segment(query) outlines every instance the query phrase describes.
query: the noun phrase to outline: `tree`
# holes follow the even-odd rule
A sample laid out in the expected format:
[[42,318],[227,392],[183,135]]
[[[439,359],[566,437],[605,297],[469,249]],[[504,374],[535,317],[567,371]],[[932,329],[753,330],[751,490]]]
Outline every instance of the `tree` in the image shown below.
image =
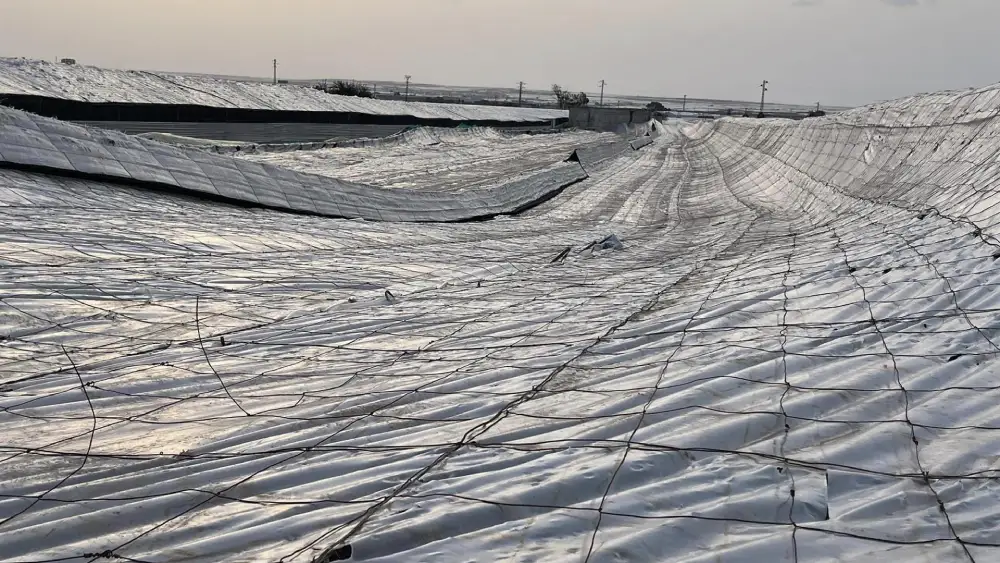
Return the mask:
[[558,105],[561,109],[566,109],[574,107],[583,107],[589,104],[589,98],[585,93],[581,92],[575,94],[565,91],[557,84],[553,84],[552,91],[556,98]]
[[552,84],[552,91],[556,98],[558,104],[560,108],[564,108],[564,102],[566,98],[566,94],[564,90],[557,84]]
[[648,103],[646,107],[649,111],[656,112],[663,112],[668,110],[661,102],[657,101],[653,101]]

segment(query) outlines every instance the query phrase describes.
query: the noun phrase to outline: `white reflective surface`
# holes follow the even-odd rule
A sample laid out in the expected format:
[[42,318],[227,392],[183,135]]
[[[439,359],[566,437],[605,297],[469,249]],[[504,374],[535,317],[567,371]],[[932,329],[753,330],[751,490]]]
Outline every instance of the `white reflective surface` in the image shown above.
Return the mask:
[[[356,561],[850,561],[993,561],[1000,558],[1000,385],[997,311],[1000,125],[992,92],[935,96],[803,122],[733,120],[671,127],[644,149],[592,162],[588,178],[520,218],[461,224],[404,224],[338,220],[232,207],[95,182],[0,170],[0,425],[0,560],[37,561],[109,553],[142,561],[310,561],[328,547],[350,542]],[[626,249],[597,252],[587,246],[614,232]]]
[[[462,221],[518,212],[587,177],[583,166],[576,162],[563,162],[578,142],[598,146],[614,143],[616,137],[573,133],[553,137],[562,143],[541,152],[532,166],[519,167],[510,160],[491,176],[480,168],[480,175],[466,173],[454,179],[447,174],[431,174],[414,189],[388,189],[295,170],[208,152],[195,147],[175,146],[143,137],[132,137],[120,132],[76,125],[0,107],[0,164],[60,175],[84,176],[98,180],[141,185],[233,202],[333,217],[382,221]],[[461,196],[454,194],[472,187],[479,188]],[[482,185],[482,176],[487,176],[488,185]],[[504,174],[514,168],[518,174]]]
[[406,115],[427,119],[523,121],[536,122],[568,117],[568,111],[561,110],[381,100],[329,94],[302,86],[226,80],[205,76],[186,76],[139,71],[110,69],[81,65],[66,65],[37,60],[0,58],[0,94],[24,94],[79,101],[198,105],[203,106],[274,110],[350,112],[379,115]]

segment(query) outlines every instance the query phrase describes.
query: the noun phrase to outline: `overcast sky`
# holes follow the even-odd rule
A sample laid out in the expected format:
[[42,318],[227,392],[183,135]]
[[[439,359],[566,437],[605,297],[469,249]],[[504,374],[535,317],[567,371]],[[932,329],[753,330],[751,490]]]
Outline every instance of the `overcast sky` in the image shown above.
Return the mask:
[[854,105],[921,92],[984,85],[1000,81],[1000,61],[995,44],[1000,18],[1000,0],[0,0],[0,55],[35,58],[76,57],[81,63],[120,68],[270,76],[272,58],[280,59],[279,75],[288,78],[334,77],[394,81],[409,73],[415,82],[484,86],[515,86],[522,79],[532,88],[546,88],[554,82],[575,90],[596,91],[598,80],[607,79],[609,93],[744,99],[756,99],[762,78],[770,80],[770,101]]

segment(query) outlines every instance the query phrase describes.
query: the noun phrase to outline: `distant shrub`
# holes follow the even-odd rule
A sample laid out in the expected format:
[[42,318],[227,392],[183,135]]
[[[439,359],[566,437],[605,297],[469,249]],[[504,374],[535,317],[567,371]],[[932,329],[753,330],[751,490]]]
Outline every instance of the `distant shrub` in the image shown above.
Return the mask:
[[669,110],[661,102],[657,101],[652,101],[645,106],[649,111],[656,112],[663,112]]
[[355,81],[338,80],[328,84],[319,84],[315,86],[316,89],[332,94],[368,98],[375,98],[374,94],[369,86]]

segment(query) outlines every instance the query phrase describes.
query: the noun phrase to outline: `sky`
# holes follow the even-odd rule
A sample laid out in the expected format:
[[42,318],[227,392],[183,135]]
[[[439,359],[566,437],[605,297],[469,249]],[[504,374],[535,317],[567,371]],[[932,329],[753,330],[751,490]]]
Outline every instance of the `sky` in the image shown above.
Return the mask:
[[980,86],[1000,81],[1000,62],[993,47],[1000,11],[997,0],[0,0],[0,56],[48,59],[71,56],[83,64],[118,68],[270,77],[272,59],[277,58],[282,78],[351,78],[361,80],[402,80],[406,73],[419,83],[515,88],[520,80],[532,89],[546,89],[555,82],[570,90],[598,91],[598,81],[607,80],[607,94],[759,100],[761,80],[769,80],[769,102],[854,106],[924,92]]

